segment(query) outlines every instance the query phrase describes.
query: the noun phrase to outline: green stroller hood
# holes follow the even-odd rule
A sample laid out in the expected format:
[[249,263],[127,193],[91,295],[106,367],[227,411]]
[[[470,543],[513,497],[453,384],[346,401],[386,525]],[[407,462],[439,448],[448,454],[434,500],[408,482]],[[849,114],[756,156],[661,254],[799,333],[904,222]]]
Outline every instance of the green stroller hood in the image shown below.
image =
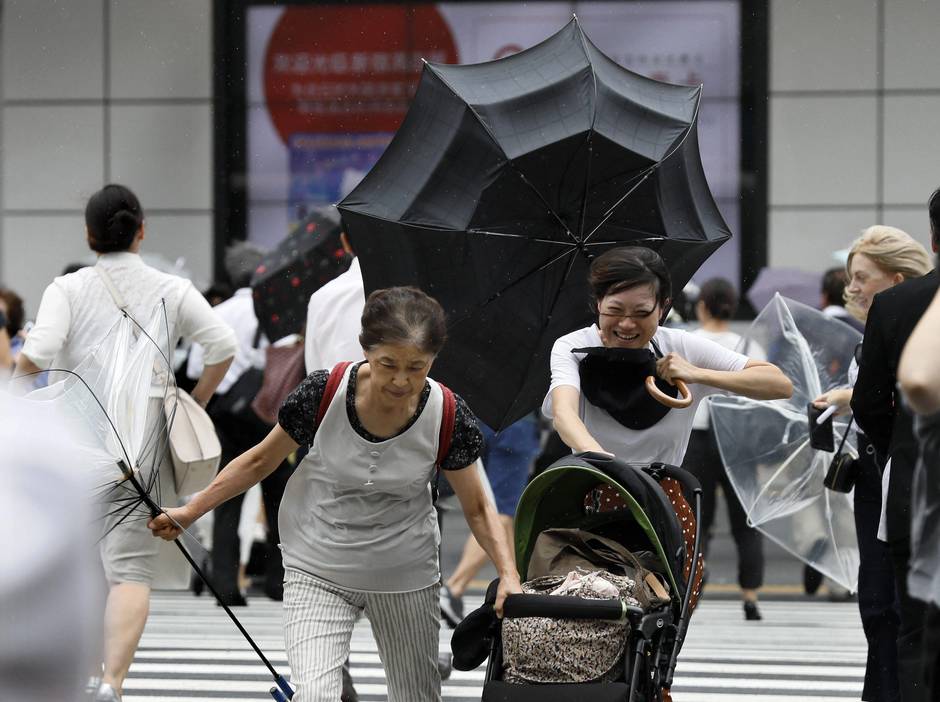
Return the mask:
[[[673,597],[681,599],[685,591],[684,569],[686,550],[680,525],[674,509],[659,484],[643,471],[650,464],[629,464],[616,459],[590,462],[577,456],[563,457],[531,481],[520,498],[515,521],[515,551],[518,569],[523,578],[527,571],[537,537],[543,531],[550,528],[579,528],[589,530],[597,526],[633,521],[648,538],[648,548],[657,554],[664,567],[663,571],[670,583]],[[598,484],[607,484],[617,491],[627,505],[627,510],[585,515],[584,496]]]

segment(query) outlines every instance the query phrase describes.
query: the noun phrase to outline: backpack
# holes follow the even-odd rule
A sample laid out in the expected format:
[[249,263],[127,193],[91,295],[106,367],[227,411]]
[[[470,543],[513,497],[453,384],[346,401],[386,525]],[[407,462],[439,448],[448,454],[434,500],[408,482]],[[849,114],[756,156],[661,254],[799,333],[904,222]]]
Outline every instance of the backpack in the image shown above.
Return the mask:
[[[439,446],[435,464],[435,477],[432,487],[432,500],[435,504],[438,498],[441,467],[442,462],[449,452],[452,441],[455,426],[456,410],[456,401],[454,393],[443,384],[439,383],[443,393],[443,410],[439,438]],[[347,368],[352,364],[348,360],[336,364],[330,372],[318,409],[316,421],[318,428],[322,421],[330,404],[334,397]]]

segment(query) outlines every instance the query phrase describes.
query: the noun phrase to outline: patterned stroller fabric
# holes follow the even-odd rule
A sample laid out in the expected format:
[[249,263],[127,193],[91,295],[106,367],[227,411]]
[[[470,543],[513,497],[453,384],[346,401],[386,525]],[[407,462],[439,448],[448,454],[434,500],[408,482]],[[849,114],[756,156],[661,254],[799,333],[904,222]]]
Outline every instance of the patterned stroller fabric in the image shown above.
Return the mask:
[[[629,636],[629,624],[625,621],[554,619],[537,617],[504,620],[502,630],[504,673],[503,681],[511,683],[564,683],[613,680],[623,671],[618,668]],[[523,593],[573,595],[590,599],[623,598],[628,605],[641,606],[635,595],[637,587],[635,579],[606,572],[577,568],[569,574],[548,575],[523,583]]]

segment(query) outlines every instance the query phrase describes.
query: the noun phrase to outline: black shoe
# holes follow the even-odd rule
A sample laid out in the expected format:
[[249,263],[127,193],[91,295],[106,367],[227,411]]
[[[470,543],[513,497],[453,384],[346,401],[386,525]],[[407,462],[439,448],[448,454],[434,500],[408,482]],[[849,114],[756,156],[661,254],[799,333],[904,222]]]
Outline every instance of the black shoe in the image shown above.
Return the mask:
[[438,655],[438,667],[441,679],[445,680],[449,679],[453,669],[452,662],[452,654],[446,653]]
[[277,602],[283,601],[283,584],[279,584],[278,586],[268,586],[266,585],[263,591],[266,596],[270,599]]
[[347,659],[342,668],[342,685],[341,702],[359,702],[359,697],[353,685],[353,683],[349,669],[349,663]]
[[762,620],[762,616],[760,612],[756,601],[744,600],[743,605],[745,620],[750,621],[758,621]]
[[243,607],[249,605],[246,599],[243,595],[239,594],[234,596],[223,596],[217,601],[217,605],[221,606],[223,604],[229,607]]
[[808,565],[805,565],[803,572],[803,582],[804,590],[807,595],[815,595],[819,588],[823,580],[823,576],[820,572]]
[[462,598],[454,595],[446,585],[442,585],[439,598],[440,608],[442,616],[451,628],[454,628],[464,619]]

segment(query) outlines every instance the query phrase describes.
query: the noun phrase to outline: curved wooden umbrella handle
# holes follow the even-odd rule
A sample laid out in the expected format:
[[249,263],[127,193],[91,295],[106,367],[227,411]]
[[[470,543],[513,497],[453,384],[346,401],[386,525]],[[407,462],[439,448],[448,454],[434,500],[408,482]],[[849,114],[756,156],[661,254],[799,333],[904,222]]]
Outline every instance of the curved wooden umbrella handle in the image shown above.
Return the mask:
[[648,392],[655,400],[668,407],[679,409],[688,407],[692,404],[693,400],[692,396],[685,382],[681,380],[676,380],[675,384],[680,393],[680,398],[674,398],[662,392],[656,385],[656,379],[652,374],[646,378],[645,384]]

